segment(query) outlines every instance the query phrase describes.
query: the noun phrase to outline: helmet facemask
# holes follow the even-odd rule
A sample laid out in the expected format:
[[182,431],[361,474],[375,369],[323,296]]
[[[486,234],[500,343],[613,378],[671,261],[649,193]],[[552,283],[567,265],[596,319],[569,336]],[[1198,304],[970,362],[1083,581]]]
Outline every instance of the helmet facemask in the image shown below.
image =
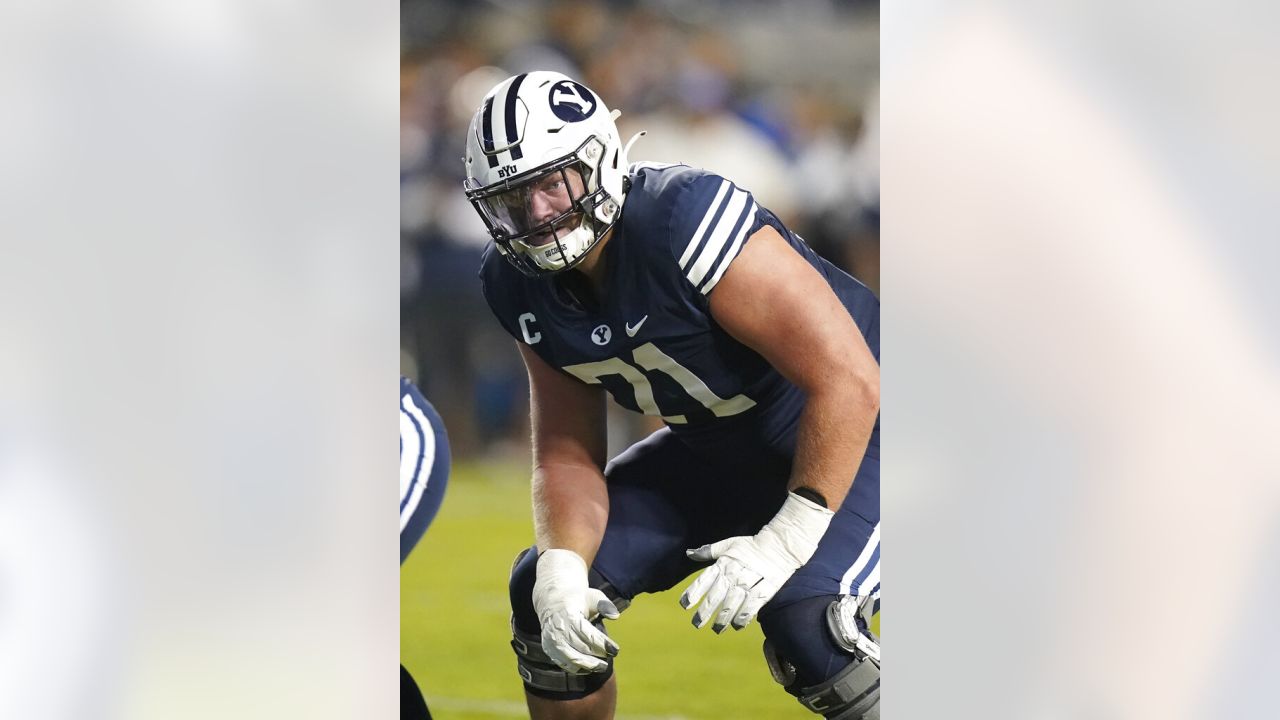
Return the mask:
[[559,72],[534,71],[513,76],[492,88],[472,118],[467,138],[464,188],[467,197],[481,217],[502,256],[526,276],[545,276],[572,268],[596,248],[620,217],[627,187],[627,155],[614,122],[617,116],[592,90]]
[[526,275],[535,276],[558,273],[579,263],[609,230],[617,216],[617,206],[600,183],[598,170],[605,147],[601,140],[592,135],[574,152],[524,173],[485,187],[476,187],[469,179],[465,187],[467,196],[483,220],[503,256]]

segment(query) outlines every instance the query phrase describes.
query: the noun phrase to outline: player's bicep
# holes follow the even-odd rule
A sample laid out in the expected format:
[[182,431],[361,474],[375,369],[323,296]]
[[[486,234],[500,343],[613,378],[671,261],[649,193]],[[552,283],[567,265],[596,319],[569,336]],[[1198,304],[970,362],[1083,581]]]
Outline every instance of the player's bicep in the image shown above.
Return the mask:
[[558,371],[525,344],[517,343],[529,374],[531,420],[533,440],[533,458],[535,465],[561,464],[586,465],[603,468],[606,459],[607,445],[605,429],[606,398],[603,389],[588,386]]
[[851,316],[820,273],[787,243],[772,226],[765,225],[755,232],[726,270],[709,298],[712,315],[721,326],[737,339],[760,353],[780,372],[799,387],[809,392],[832,382],[878,382],[878,366]]

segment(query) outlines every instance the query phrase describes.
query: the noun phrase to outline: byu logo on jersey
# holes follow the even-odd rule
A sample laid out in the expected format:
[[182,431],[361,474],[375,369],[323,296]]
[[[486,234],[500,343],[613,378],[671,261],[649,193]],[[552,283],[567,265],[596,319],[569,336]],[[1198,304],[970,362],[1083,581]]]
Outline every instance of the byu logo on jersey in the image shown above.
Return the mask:
[[567,122],[577,122],[585,120],[593,114],[597,107],[597,103],[591,91],[579,83],[569,80],[561,80],[552,86],[549,95],[549,102],[552,110],[558,118]]
[[606,325],[598,325],[592,332],[591,337],[594,343],[601,346],[608,344],[611,339],[611,329]]

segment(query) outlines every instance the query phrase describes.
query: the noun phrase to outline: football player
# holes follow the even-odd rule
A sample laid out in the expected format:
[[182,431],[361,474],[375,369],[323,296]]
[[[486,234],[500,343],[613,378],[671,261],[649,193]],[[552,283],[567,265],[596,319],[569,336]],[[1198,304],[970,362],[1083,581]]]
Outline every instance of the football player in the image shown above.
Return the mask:
[[[533,437],[533,503],[536,545],[517,556],[510,579],[513,644],[532,717],[609,718],[617,702],[612,660],[620,648],[603,630],[639,594],[665,590],[701,569],[680,599],[698,628],[741,629],[757,618],[766,637],[765,656],[776,680],[813,712],[843,720],[879,718],[879,645],[865,625],[879,598],[878,299],[866,287],[821,258],[746,190],[713,173],[681,165],[629,164],[611,112],[593,90],[558,72],[533,72],[508,78],[488,93],[470,124],[465,154],[465,192],[493,236],[480,271],[485,296],[500,324],[516,339],[530,378]],[[606,463],[605,392],[627,409],[661,417],[666,426]]]
[[[400,558],[402,564],[430,524],[441,504],[449,475],[450,457],[448,441],[443,423],[435,410],[408,379],[402,377],[400,383]],[[403,720],[418,719],[430,720],[430,714],[419,688],[405,667],[401,664],[401,716]]]

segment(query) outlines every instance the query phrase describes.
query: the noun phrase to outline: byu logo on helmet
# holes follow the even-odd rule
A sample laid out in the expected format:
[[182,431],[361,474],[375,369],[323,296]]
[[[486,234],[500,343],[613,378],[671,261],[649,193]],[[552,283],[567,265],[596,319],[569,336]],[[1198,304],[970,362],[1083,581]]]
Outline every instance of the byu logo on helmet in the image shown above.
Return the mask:
[[591,334],[592,339],[595,344],[602,346],[606,345],[611,339],[611,330],[608,325],[603,325],[603,324],[596,327]]
[[549,94],[549,102],[552,110],[558,118],[567,122],[577,122],[585,120],[591,116],[596,109],[597,103],[591,91],[579,83],[566,79],[553,84]]

